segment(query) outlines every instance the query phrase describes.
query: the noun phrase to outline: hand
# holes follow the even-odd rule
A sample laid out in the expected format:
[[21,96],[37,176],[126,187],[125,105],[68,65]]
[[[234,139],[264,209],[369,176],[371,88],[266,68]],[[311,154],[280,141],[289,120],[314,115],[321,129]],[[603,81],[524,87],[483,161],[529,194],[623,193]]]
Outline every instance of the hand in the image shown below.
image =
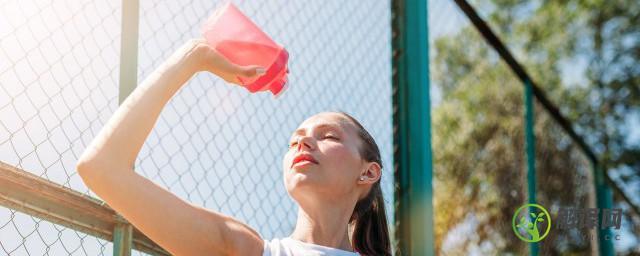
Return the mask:
[[207,44],[204,39],[192,39],[187,42],[180,50],[186,50],[185,57],[188,64],[194,72],[205,71],[211,72],[226,81],[238,85],[242,85],[241,81],[237,77],[252,78],[265,74],[265,68],[256,65],[246,66],[242,66],[232,63],[225,57]]

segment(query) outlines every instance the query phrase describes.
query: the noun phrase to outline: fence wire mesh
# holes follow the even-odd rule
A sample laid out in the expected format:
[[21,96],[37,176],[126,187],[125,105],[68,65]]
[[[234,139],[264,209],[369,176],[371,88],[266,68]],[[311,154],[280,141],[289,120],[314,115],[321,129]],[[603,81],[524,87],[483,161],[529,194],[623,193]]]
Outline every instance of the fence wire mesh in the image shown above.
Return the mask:
[[[170,101],[140,155],[136,168],[150,178],[191,201],[236,217],[253,227],[265,238],[286,236],[293,230],[298,209],[284,190],[281,166],[282,157],[287,149],[288,137],[297,125],[312,114],[323,111],[340,109],[354,114],[372,133],[381,147],[385,168],[382,180],[388,209],[392,209],[392,159],[391,114],[389,1],[372,1],[365,5],[356,2],[322,1],[296,2],[286,1],[258,2],[237,1],[237,5],[276,41],[284,45],[290,53],[290,87],[281,100],[273,100],[270,94],[249,94],[246,90],[232,87],[206,73],[198,75]],[[139,79],[143,79],[173,50],[189,38],[199,33],[199,26],[217,4],[210,1],[194,1],[184,5],[173,1],[141,1],[141,13]]]
[[596,208],[596,196],[593,166],[588,158],[564,131],[544,110],[536,101],[535,108],[536,121],[535,128],[536,143],[537,193],[537,202],[545,207],[552,216],[556,216],[548,236],[540,244],[540,254],[571,254],[598,255],[597,238],[597,228],[590,228],[570,229],[563,226],[562,221],[557,217],[560,211],[566,209],[583,209]]
[[[536,83],[559,109],[602,162],[609,163],[609,173],[622,191],[633,198],[637,176],[634,172],[634,162],[617,166],[611,163],[624,162],[622,155],[637,155],[637,151],[633,151],[633,123],[626,123],[637,109],[637,99],[633,93],[638,74],[637,61],[633,54],[637,48],[637,31],[629,21],[636,19],[640,5],[620,2],[546,1],[506,1],[479,0],[469,1]],[[478,115],[482,125],[492,116],[501,118],[499,126],[494,127],[499,133],[509,122],[505,113],[518,112],[524,123],[524,109],[519,105],[512,108],[513,101],[506,101],[501,95],[511,90],[510,85],[523,86],[510,69],[502,69],[504,61],[497,57],[484,38],[478,35],[453,1],[429,1],[429,18],[432,88],[434,99],[434,118],[441,115],[453,120],[450,116]],[[535,99],[535,114],[537,201],[549,209],[552,216],[556,217],[560,208],[571,207],[581,209],[595,208],[596,193],[593,174],[594,168],[587,155]],[[596,229],[557,230],[552,224],[552,232],[541,244],[540,254],[599,254]],[[617,194],[617,201],[612,207],[625,210],[622,228],[613,232],[622,238],[612,242],[617,253],[632,254],[638,251],[638,221],[630,205]],[[435,144],[439,136],[451,139],[462,136],[434,119],[434,162],[437,186],[447,182],[457,182],[447,168],[441,170],[443,163],[451,164],[445,152],[452,143]],[[470,252],[527,254],[526,248],[501,247],[499,241],[489,240],[474,241],[475,235],[466,235],[458,240],[471,241]],[[447,253],[446,237],[456,237],[455,230],[443,230],[436,224],[436,246],[440,253]],[[465,218],[451,214],[448,210],[435,204],[435,220],[455,219],[454,224],[465,223]],[[507,112],[497,108],[489,110],[493,114],[486,114],[485,109],[495,106],[481,101],[481,95],[490,92],[506,108]],[[469,125],[468,132],[476,132],[473,140],[483,142],[482,127]],[[446,204],[449,196],[440,189],[436,189],[434,202]],[[478,229],[476,222],[465,225],[479,236],[488,231]],[[497,93],[484,87],[488,82],[504,90]],[[477,207],[490,198],[470,203],[469,208]],[[470,180],[482,165],[482,161],[471,170]],[[469,82],[474,83],[472,89],[460,91]],[[473,112],[464,108],[465,104],[474,104]],[[624,172],[625,179],[616,179],[619,172]],[[488,148],[473,152],[482,156]],[[502,156],[494,155],[496,163],[502,161]],[[510,231],[505,230],[504,236],[514,236]],[[526,172],[526,169],[515,169],[511,172]],[[448,125],[455,128],[459,125],[456,121]],[[459,149],[469,151],[466,143]],[[474,187],[470,182],[460,187]],[[494,75],[499,80],[485,79]],[[461,103],[449,102],[463,98]],[[496,136],[492,134],[489,140],[496,140]],[[456,89],[447,88],[453,84]]]
[[[640,2],[614,1],[610,2],[560,1],[474,1],[474,5],[482,17],[489,22],[494,30],[529,73],[551,101],[557,104],[559,110],[596,156],[601,167],[598,172],[604,171],[614,180],[608,187],[615,187],[613,208],[622,209],[624,217],[621,229],[610,229],[612,235],[620,235],[620,240],[610,240],[617,254],[637,254],[640,248],[640,241],[637,234],[640,228],[637,206],[638,163],[639,155],[637,150],[639,143],[634,116],[638,113],[638,78],[640,74],[638,58],[638,30],[634,23],[640,11]],[[590,208],[596,206],[587,206],[587,197],[591,197],[593,186],[585,186],[586,182],[594,179],[583,171],[591,166],[583,161],[588,156],[572,144],[567,147],[568,134],[559,131],[559,124],[536,124],[547,129],[539,129],[540,136],[551,137],[538,139],[537,144],[544,145],[544,140],[557,142],[558,155],[566,154],[565,170],[573,170],[573,179],[563,180],[564,187],[574,185],[565,191],[573,197],[572,205],[577,208]],[[573,246],[578,249],[590,247],[593,254],[596,241],[586,236],[591,230],[583,229],[566,237],[574,242],[564,243],[560,240],[554,245],[557,251],[571,251]],[[549,198],[553,197],[556,203],[565,199],[565,194],[549,194]],[[546,119],[547,112],[537,110],[536,119]],[[547,182],[551,179],[549,170],[538,168],[538,172],[545,171]],[[596,196],[602,196],[608,192],[596,189]],[[625,173],[625,178],[619,179],[618,173]],[[546,185],[539,182],[539,188]],[[619,192],[626,194],[624,199]]]
[[[120,8],[117,3],[93,1],[11,1],[0,2],[0,89],[0,160],[62,185],[92,195],[75,172],[75,162],[87,144],[117,106],[117,86],[120,28]],[[0,206],[0,255],[111,255],[112,243]]]
[[[354,1],[235,1],[239,8],[290,53],[290,87],[281,99],[275,100],[269,94],[251,94],[243,88],[231,86],[209,74],[198,74],[176,94],[166,106],[140,153],[135,166],[136,171],[187,201],[233,216],[255,228],[265,239],[286,236],[294,229],[297,209],[284,188],[281,163],[290,135],[303,120],[321,111],[342,110],[356,117],[374,137],[380,147],[384,165],[382,184],[388,213],[392,212],[393,201],[390,40],[390,3],[386,1],[369,1],[365,4]],[[74,169],[77,159],[118,106],[118,82],[120,54],[121,3],[88,1],[24,1],[10,0],[1,2],[0,29],[0,58],[7,61],[0,62],[0,160],[69,188],[96,197],[82,182]],[[199,36],[200,26],[222,1],[140,1],[138,81],[144,80],[163,60],[188,39]],[[0,255],[112,255],[112,243],[6,208],[0,208]],[[389,214],[389,223],[393,223],[393,214]]]
[[526,164],[524,142],[524,123],[523,86],[497,54],[483,39],[453,2],[445,1],[429,1],[430,64],[431,84],[434,98],[433,115],[435,245],[436,255],[467,255],[477,253],[483,255],[495,255],[506,253],[517,255],[527,254],[529,248],[514,235],[509,221],[515,208],[527,202]]
[[[266,239],[289,235],[294,226],[297,208],[283,187],[281,164],[290,133],[306,118],[321,111],[342,110],[354,115],[373,135],[381,149],[384,166],[382,184],[388,213],[393,212],[391,65],[390,1],[235,1],[239,8],[290,52],[290,89],[277,101],[266,93],[252,94],[207,74],[198,74],[174,96],[165,108],[136,160],[136,171],[187,201],[231,215],[255,228]],[[436,254],[450,254],[474,252],[527,254],[527,245],[518,241],[503,220],[510,219],[514,208],[527,199],[522,85],[452,1],[429,1],[430,64],[433,113],[434,191]],[[75,1],[30,1],[0,0],[0,147],[0,160],[68,188],[96,197],[83,183],[75,169],[77,158],[118,107],[121,28],[121,2]],[[564,114],[579,121],[574,114],[594,110],[578,108],[580,102],[564,102],[563,85],[583,84],[593,80],[585,55],[568,56],[575,39],[592,33],[577,18],[576,7],[551,1],[544,5],[485,1],[471,1],[523,63]],[[555,215],[561,206],[594,207],[592,167],[583,154],[539,106],[535,108],[536,158],[539,201]],[[186,40],[199,36],[201,24],[222,1],[146,1],[140,1],[138,60],[138,82],[143,80]],[[0,207],[0,255],[112,255],[113,243],[7,208]],[[577,233],[557,231],[541,244],[541,252],[570,253],[595,253],[596,243],[582,240]],[[623,233],[628,238],[638,229],[639,217],[625,214]],[[617,74],[607,67],[625,67],[635,63],[622,56],[621,61],[594,69],[601,74]],[[613,170],[617,182],[631,184],[633,173],[627,169]],[[583,96],[600,99],[626,97],[623,90],[612,95],[603,90]],[[612,34],[605,43],[613,47],[625,39]],[[623,22],[612,25],[611,31],[622,31]],[[570,73],[573,62],[581,73]],[[556,25],[547,30],[544,19]],[[626,244],[638,244],[638,239],[629,239]],[[393,223],[393,213],[388,215],[388,223]],[[597,143],[597,135],[586,139]],[[629,7],[625,15],[637,9]]]

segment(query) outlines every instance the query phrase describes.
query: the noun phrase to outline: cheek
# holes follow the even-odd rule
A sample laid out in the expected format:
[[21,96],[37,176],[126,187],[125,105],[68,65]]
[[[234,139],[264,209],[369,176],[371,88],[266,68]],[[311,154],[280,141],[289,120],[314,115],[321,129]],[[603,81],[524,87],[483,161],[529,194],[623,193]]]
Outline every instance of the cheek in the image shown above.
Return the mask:
[[341,145],[342,146],[330,146],[326,148],[325,154],[332,168],[331,169],[338,171],[342,174],[349,174],[349,170],[355,171],[358,167],[359,162],[359,157],[358,153],[351,149],[345,146]]

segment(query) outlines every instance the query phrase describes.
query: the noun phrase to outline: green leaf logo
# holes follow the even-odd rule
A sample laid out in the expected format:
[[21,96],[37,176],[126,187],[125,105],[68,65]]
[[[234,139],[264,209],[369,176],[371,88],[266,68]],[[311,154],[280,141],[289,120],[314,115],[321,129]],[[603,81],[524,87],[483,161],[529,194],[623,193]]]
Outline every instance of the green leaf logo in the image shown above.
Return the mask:
[[[540,205],[536,204],[525,204],[516,210],[513,216],[512,225],[514,232],[518,238],[526,242],[532,243],[533,242],[539,242],[548,235],[551,227],[551,220],[548,211]],[[544,227],[546,223],[546,228],[544,234],[540,235],[539,227]]]

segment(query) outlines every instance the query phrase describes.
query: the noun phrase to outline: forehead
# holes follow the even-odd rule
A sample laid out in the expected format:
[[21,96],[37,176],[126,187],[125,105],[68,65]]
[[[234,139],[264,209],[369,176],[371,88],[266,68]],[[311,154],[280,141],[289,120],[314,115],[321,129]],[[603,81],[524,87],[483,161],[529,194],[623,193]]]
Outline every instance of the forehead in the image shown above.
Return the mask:
[[293,134],[298,134],[303,133],[307,130],[314,129],[332,129],[345,132],[350,132],[351,126],[349,120],[342,116],[338,114],[330,113],[323,113],[312,116],[301,123]]

